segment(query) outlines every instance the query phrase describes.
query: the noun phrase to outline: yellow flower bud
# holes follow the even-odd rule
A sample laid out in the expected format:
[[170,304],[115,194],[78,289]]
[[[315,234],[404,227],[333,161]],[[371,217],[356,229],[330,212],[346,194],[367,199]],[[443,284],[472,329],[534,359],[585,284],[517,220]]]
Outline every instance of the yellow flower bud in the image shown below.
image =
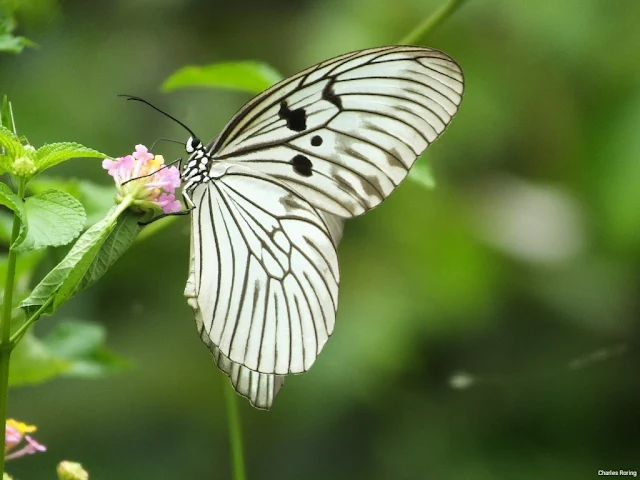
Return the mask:
[[33,161],[28,157],[18,157],[13,163],[12,168],[13,172],[16,176],[25,177],[30,176],[36,173],[37,169]]
[[37,430],[36,426],[30,425],[24,423],[10,418],[6,420],[6,425],[15,429],[22,435],[26,433],[32,433]]
[[87,471],[83,469],[82,465],[79,463],[67,461],[63,461],[59,463],[57,468],[58,480],[88,480],[89,476]]

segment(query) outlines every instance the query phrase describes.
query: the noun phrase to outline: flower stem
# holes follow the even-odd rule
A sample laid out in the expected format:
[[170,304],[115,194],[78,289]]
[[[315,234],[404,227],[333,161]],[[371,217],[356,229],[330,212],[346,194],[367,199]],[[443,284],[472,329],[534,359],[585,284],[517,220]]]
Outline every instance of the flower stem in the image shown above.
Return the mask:
[[[22,338],[26,333],[32,324],[39,319],[42,314],[55,299],[55,293],[47,299],[34,314],[23,323],[14,333],[10,338],[10,342],[13,348]],[[111,213],[109,221],[111,225],[116,222],[121,214],[135,202],[132,196],[128,196],[123,199],[121,203],[116,206]]]
[[467,0],[450,0],[439,8],[430,15],[421,23],[398,43],[402,45],[407,45],[419,43],[422,39],[430,33],[446,19],[456,11]]
[[43,311],[52,303],[55,297],[51,296],[25,323],[11,336],[11,343],[14,347],[22,338],[29,328],[34,322],[38,320]]
[[237,396],[230,386],[226,376],[222,376],[223,382],[223,390],[225,398],[225,402],[227,411],[230,440],[232,465],[233,465],[233,480],[246,480],[241,425],[237,403]]
[[[11,353],[14,346],[10,339],[11,333],[11,327],[13,295],[17,257],[15,251],[10,249],[8,254],[7,273],[3,299],[4,307],[0,324],[0,430],[5,436],[6,426],[8,395],[9,365]],[[10,245],[14,244],[20,232],[21,222],[19,216],[14,213],[13,225]],[[20,178],[18,192],[18,196],[22,199],[25,192],[25,181]],[[4,473],[4,453],[0,457],[0,473]]]

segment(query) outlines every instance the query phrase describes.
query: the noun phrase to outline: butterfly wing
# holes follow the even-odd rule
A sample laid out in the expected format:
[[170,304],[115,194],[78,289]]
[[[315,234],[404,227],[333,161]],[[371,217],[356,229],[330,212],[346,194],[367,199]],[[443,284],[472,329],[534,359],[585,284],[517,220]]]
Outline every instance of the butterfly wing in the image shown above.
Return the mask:
[[[238,363],[233,362],[221,353],[219,348],[213,343],[205,330],[203,316],[198,304],[196,292],[196,279],[195,268],[196,260],[193,246],[194,240],[193,234],[191,240],[189,275],[184,294],[193,310],[197,328],[202,340],[211,352],[218,366],[229,378],[235,390],[249,401],[255,408],[269,410],[277,394],[284,383],[284,375],[275,375],[256,372]],[[325,220],[333,243],[337,247],[342,235],[343,227],[343,219],[320,212],[320,216]]]
[[284,382],[284,376],[259,373],[249,369],[241,364],[235,363],[221,353],[219,348],[213,343],[205,331],[203,315],[198,305],[196,292],[195,261],[192,237],[191,245],[190,266],[188,279],[184,294],[193,310],[197,328],[202,340],[211,352],[218,366],[229,378],[234,388],[239,394],[248,399],[254,407],[267,410],[271,408],[274,399]]
[[296,190],[313,206],[334,215],[347,218],[361,214],[382,202],[406,176],[418,156],[436,140],[453,118],[462,99],[463,77],[461,69],[451,57],[437,50],[416,46],[390,46],[353,52],[323,62],[277,84],[252,100],[240,110],[212,145],[209,152],[214,158],[247,163],[253,168],[280,180]]
[[216,161],[210,173],[212,180],[196,187],[192,195],[196,208],[192,216],[194,270],[193,274],[192,305],[198,310],[200,335],[216,355],[220,354],[231,362],[260,373],[275,375],[301,373],[309,369],[333,330],[337,306],[339,275],[336,249],[332,236],[340,233],[338,219],[333,227],[298,193],[286,185],[246,166]]

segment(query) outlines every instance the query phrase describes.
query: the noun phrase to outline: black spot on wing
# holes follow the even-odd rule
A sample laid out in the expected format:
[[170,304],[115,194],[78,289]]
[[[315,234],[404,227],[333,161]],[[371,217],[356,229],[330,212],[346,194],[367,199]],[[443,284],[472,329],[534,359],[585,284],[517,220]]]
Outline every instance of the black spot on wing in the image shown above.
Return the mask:
[[323,138],[317,135],[316,135],[311,138],[311,145],[314,146],[320,146],[323,142]]
[[287,127],[292,130],[298,132],[303,132],[306,128],[306,114],[303,108],[299,108],[295,110],[290,110],[285,101],[280,102],[280,109],[278,112],[278,116],[283,119],[287,121]]
[[310,159],[303,155],[299,154],[294,156],[291,162],[293,166],[294,171],[300,175],[307,177],[310,177],[312,174],[312,164]]

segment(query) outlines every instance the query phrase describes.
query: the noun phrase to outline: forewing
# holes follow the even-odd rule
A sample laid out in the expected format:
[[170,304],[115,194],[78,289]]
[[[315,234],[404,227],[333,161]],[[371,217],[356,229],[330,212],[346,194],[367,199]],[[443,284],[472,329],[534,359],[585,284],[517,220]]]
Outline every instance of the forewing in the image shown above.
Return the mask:
[[361,214],[382,202],[405,177],[419,155],[442,133],[457,111],[463,92],[463,77],[461,69],[451,57],[437,50],[416,46],[391,46],[353,52],[323,62],[277,84],[248,103],[233,119],[212,145],[209,153],[216,158],[248,163],[252,167],[282,181],[302,194],[314,207],[344,218]]
[[211,173],[213,180],[196,187],[192,196],[196,208],[192,215],[195,299],[201,314],[200,336],[208,338],[223,356],[236,363],[260,373],[281,375],[304,372],[310,368],[333,330],[338,297],[339,274],[336,249],[326,220],[299,194],[288,186],[246,166],[216,161]]

